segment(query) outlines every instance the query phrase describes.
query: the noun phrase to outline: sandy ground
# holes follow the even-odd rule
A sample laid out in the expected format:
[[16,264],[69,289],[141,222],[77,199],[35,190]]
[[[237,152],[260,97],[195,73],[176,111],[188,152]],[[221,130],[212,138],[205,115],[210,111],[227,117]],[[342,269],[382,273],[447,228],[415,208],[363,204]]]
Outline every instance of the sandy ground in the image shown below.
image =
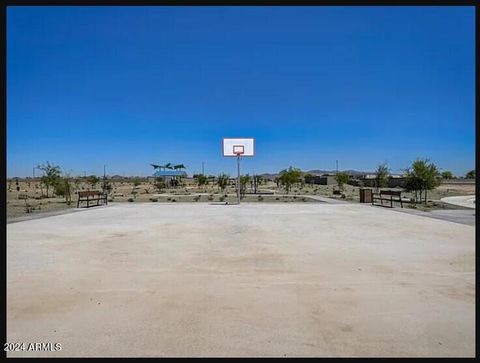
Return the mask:
[[7,225],[7,342],[61,342],[63,350],[56,352],[15,352],[8,356],[325,356],[474,356],[475,289],[474,252],[474,227],[360,204],[266,204],[255,203],[227,206],[192,203],[119,203],[72,213]]
[[[200,187],[192,180],[186,180],[182,187],[163,189],[160,194],[153,182],[144,181],[135,186],[132,181],[115,181],[111,180],[112,189],[108,200],[116,202],[167,202],[218,202],[227,201],[231,203],[237,200],[234,184],[221,191],[215,183]],[[42,198],[46,191],[38,181],[20,181],[18,185],[19,191],[16,190],[17,186],[15,181],[7,180],[7,219],[11,220],[21,217],[71,209],[76,207],[77,196],[76,192],[82,190],[100,190],[101,183],[92,186],[84,182],[72,183],[73,193],[71,206],[67,205],[63,197],[53,197],[50,189],[49,198]],[[288,196],[282,187],[277,187],[275,183],[270,181],[261,185],[259,190],[276,193],[273,195],[246,195],[243,201],[250,202],[281,203],[302,202],[316,202],[314,196],[327,197],[342,200],[341,196],[334,195],[333,191],[339,188],[335,185],[294,185]],[[446,182],[428,193],[428,200],[435,201],[426,206],[417,205],[417,209],[431,210],[438,209],[451,209],[455,206],[440,202],[440,199],[445,197],[475,194],[475,183]],[[343,193],[347,201],[359,202],[359,187],[345,185]],[[28,201],[18,199],[19,195],[28,195]],[[411,193],[403,193],[403,199],[411,198]],[[34,208],[29,210],[25,207],[27,203]]]

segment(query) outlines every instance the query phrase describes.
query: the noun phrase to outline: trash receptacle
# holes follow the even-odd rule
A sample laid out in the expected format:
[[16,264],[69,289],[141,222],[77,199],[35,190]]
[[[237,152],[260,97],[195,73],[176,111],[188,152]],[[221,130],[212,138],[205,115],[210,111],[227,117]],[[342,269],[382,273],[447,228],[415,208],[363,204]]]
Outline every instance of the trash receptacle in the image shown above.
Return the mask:
[[360,188],[360,203],[372,203],[372,190],[370,189]]

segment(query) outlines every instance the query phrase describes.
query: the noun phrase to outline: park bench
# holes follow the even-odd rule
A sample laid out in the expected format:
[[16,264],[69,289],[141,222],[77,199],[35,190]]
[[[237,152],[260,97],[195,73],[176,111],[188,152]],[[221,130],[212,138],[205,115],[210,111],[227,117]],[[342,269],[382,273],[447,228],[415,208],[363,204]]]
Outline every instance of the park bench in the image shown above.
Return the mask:
[[95,201],[97,202],[96,206],[98,206],[100,201],[105,202],[103,203],[108,204],[107,199],[107,195],[100,191],[79,191],[78,194],[77,208],[79,208],[80,201],[81,202],[87,202],[87,208],[89,207],[90,203],[90,202]]
[[18,199],[21,200],[26,200],[28,199],[28,195],[26,194],[18,194]]
[[[373,193],[372,196],[372,205],[374,205],[375,200],[380,200],[382,207],[383,205],[383,201],[390,201],[390,208],[393,208],[393,202],[400,202],[401,209],[403,206],[401,195],[401,191],[397,191],[385,190],[383,191],[378,192],[380,193]],[[389,196],[389,198],[384,198],[384,196]]]

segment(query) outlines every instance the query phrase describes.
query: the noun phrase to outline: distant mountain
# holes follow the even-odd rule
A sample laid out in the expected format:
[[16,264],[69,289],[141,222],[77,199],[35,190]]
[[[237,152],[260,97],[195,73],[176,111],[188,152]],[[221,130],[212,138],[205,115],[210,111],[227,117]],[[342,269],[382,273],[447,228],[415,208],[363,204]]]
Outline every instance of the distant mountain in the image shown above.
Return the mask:
[[259,175],[266,179],[273,179],[277,177],[278,175],[278,173],[274,174],[268,173],[263,173],[265,174],[261,174]]
[[[315,175],[328,174],[336,174],[336,170],[310,170],[308,171],[305,172],[308,173]],[[350,175],[356,175],[373,174],[373,172],[362,171],[352,170],[339,170],[339,172],[344,172]]]

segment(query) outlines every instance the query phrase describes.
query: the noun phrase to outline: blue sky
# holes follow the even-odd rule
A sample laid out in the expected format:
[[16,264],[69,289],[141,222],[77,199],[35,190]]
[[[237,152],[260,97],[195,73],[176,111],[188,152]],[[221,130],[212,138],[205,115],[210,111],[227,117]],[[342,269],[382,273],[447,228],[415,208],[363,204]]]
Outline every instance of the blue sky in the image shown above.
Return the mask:
[[335,160],[339,160],[339,169],[373,170],[380,162],[387,161],[393,172],[399,172],[417,157],[429,158],[441,168],[462,175],[475,166],[474,50],[475,18],[474,7],[14,7],[7,7],[7,176],[30,176],[34,166],[47,160],[74,174],[101,174],[106,163],[108,174],[147,175],[152,173],[151,162],[184,163],[189,174],[200,171],[204,161],[206,173],[236,172],[235,160],[221,157],[221,137],[256,137],[256,157],[243,160],[242,172],[276,172],[291,165],[304,169],[335,169]]

